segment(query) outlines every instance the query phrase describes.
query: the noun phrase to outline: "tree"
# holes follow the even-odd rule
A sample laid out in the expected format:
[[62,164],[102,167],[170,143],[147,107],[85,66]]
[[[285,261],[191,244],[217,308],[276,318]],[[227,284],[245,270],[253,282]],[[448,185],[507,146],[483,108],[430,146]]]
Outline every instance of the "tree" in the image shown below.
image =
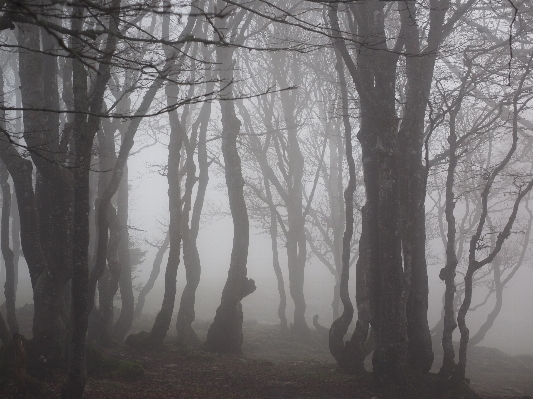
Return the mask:
[[[350,5],[344,11],[349,18],[348,33],[343,36],[336,6],[330,8],[329,17],[336,45],[353,80],[359,95],[361,125],[358,137],[361,144],[364,162],[364,177],[367,200],[363,217],[368,216],[368,245],[370,322],[377,337],[373,360],[375,376],[393,390],[399,385],[407,388],[401,371],[409,364],[412,369],[428,372],[433,360],[429,328],[427,324],[427,303],[428,291],[425,255],[425,213],[424,208],[427,167],[422,164],[425,110],[431,87],[436,56],[442,43],[458,19],[468,11],[474,1],[463,4],[445,21],[449,1],[429,1],[427,41],[423,49],[417,11],[414,4],[399,5],[397,20],[399,26],[397,40],[389,47],[384,25],[392,18],[391,8],[380,2],[370,2]],[[395,102],[396,80],[399,56],[404,48],[406,59],[406,94],[403,109],[404,117],[399,124]],[[357,49],[357,64],[347,46],[347,41],[357,37],[363,38],[354,43]]]
[[[16,287],[16,276],[15,272],[16,268],[15,264],[14,253],[10,246],[9,240],[11,208],[11,189],[9,183],[9,173],[4,164],[0,160],[0,185],[2,192],[2,209],[0,239],[0,244],[4,262],[5,274],[4,294],[6,300],[7,322],[9,329],[9,336],[19,333],[19,328],[15,311]],[[0,106],[4,107],[4,76],[0,72]],[[7,344],[6,339],[5,323],[3,319],[0,322],[0,328],[3,342]],[[2,114],[0,114],[0,129],[5,131],[5,111],[2,110]]]
[[[221,302],[218,308],[213,322],[209,328],[206,341],[202,346],[208,350],[217,352],[240,353],[243,340],[242,326],[243,318],[241,300],[255,291],[255,282],[247,277],[247,263],[249,240],[249,223],[247,210],[244,194],[244,181],[241,168],[241,161],[237,147],[237,140],[241,126],[241,122],[236,115],[233,91],[233,61],[234,47],[226,46],[218,46],[216,50],[216,61],[219,65],[218,72],[221,86],[220,95],[220,102],[222,122],[222,153],[224,158],[225,176],[231,213],[234,227],[233,245],[228,276],[222,293]],[[231,44],[236,43],[242,43],[244,30],[241,24],[245,27],[250,23],[252,15],[247,15],[246,11],[241,9],[232,16],[227,18],[216,18],[214,27],[220,40]],[[233,8],[223,0],[217,0],[216,9],[229,13]]]
[[163,256],[168,249],[169,243],[169,236],[168,231],[164,239],[163,243],[158,247],[149,278],[140,291],[137,299],[137,303],[135,307],[134,316],[136,318],[140,317],[145,303],[145,299],[148,294],[152,289],[158,276],[159,276],[161,264],[163,260]]
[[[119,187],[134,135],[152,100],[165,79],[168,68],[154,78],[149,74],[141,74],[142,80],[154,83],[145,101],[134,115],[125,115],[129,110],[113,110],[116,104],[106,101],[112,73],[147,68],[159,71],[158,59],[152,57],[148,62],[125,51],[139,45],[153,48],[163,42],[170,47],[181,47],[188,40],[159,40],[143,28],[144,17],[155,11],[149,4],[125,5],[113,1],[94,4],[76,2],[68,5],[27,3],[23,6],[10,2],[2,3],[2,30],[14,29],[19,64],[13,63],[14,81],[20,80],[20,106],[17,98],[16,107],[2,106],[2,111],[22,112],[23,126],[19,126],[23,139],[19,143],[10,123],[3,128],[1,158],[13,180],[20,216],[20,232],[23,252],[29,267],[35,302],[33,359],[30,372],[38,377],[50,372],[56,367],[69,362],[69,379],[63,389],[63,397],[81,397],[85,382],[85,347],[88,313],[92,307],[95,289],[108,260],[121,282],[125,322],[118,325],[118,338],[126,333],[133,313],[132,296],[127,293],[132,274],[122,273],[118,260],[127,262],[123,241],[108,242],[109,227],[113,239],[118,237],[119,223],[127,223],[119,205],[119,217],[108,219],[108,209],[112,197]],[[96,263],[89,278],[90,207],[90,171],[92,166],[94,138],[101,126],[101,119],[110,116],[118,120],[125,116],[133,118],[126,132],[109,183],[101,193],[98,214],[98,239]],[[18,223],[13,223],[14,265],[18,258]],[[114,281],[110,286],[107,305],[112,302],[116,290]],[[111,139],[109,147],[114,156],[113,132],[107,132]],[[32,169],[36,169],[35,189],[33,184]],[[71,318],[68,311],[68,302],[72,303]],[[3,231],[10,226],[4,219]],[[70,279],[72,288],[70,294],[67,289]]]
[[[180,178],[180,170],[181,150],[186,137],[186,131],[178,116],[177,110],[169,111],[170,129],[167,179],[169,184],[169,210],[170,214],[169,233],[169,254],[165,277],[165,292],[163,302],[150,333],[150,344],[155,345],[161,344],[169,328],[173,311],[176,293],[176,276],[179,263],[182,237],[181,226],[182,212]],[[175,82],[184,60],[183,56],[166,47],[165,52],[168,60],[175,61],[179,56],[178,69],[168,71],[171,82]],[[171,107],[177,98],[178,88],[176,84],[167,84],[165,91],[168,106]],[[193,31],[196,21],[196,17],[190,16],[185,27],[180,36],[185,37]],[[164,19],[163,35],[169,36],[169,15]],[[201,9],[201,5],[194,4],[193,8]]]
[[[465,288],[464,297],[457,315],[457,322],[461,335],[459,353],[459,360],[456,367],[453,363],[453,346],[451,346],[451,333],[455,327],[455,322],[450,302],[452,298],[447,298],[445,326],[446,336],[443,336],[443,346],[447,343],[448,359],[442,372],[451,374],[451,378],[462,381],[465,377],[467,349],[469,338],[469,330],[466,324],[466,315],[471,305],[474,273],[486,265],[495,261],[504,243],[510,235],[521,202],[533,186],[533,180],[529,180],[529,176],[523,176],[518,172],[514,173],[513,185],[515,189],[511,212],[501,228],[488,252],[482,255],[482,259],[478,260],[478,252],[484,248],[482,237],[485,225],[489,219],[489,198],[498,177],[509,164],[517,148],[519,139],[518,130],[518,115],[527,104],[527,99],[518,105],[525,79],[529,73],[531,62],[531,57],[519,78],[517,86],[512,96],[513,115],[512,126],[512,136],[510,148],[503,156],[501,160],[491,167],[484,177],[485,182],[481,194],[481,211],[477,219],[477,225],[470,240],[468,256],[468,265],[464,279]],[[449,273],[454,275],[453,264],[442,270],[441,274],[446,278]],[[449,224],[452,234],[448,239],[450,243],[455,227],[454,219],[450,219]],[[448,213],[453,213],[453,207],[447,204]],[[451,195],[447,197],[447,202],[454,200]],[[448,185],[453,185],[453,180],[450,176]],[[454,285],[453,276],[448,286]],[[453,246],[456,241],[452,241],[448,246]],[[491,229],[493,235],[495,230]]]
[[[202,104],[196,120],[191,127],[190,139],[186,140],[186,154],[187,158],[184,167],[186,171],[185,194],[183,200],[183,211],[181,229],[182,233],[184,266],[186,270],[186,285],[182,293],[176,324],[178,340],[181,344],[191,346],[198,346],[200,342],[192,327],[192,323],[195,318],[195,306],[196,290],[200,281],[201,269],[201,263],[197,245],[197,239],[200,227],[200,220],[204,204],[205,196],[209,179],[209,164],[207,152],[207,135],[208,125],[211,113],[211,102],[207,101]],[[215,82],[213,74],[208,72],[205,78],[205,93],[212,93],[215,89]],[[194,159],[195,148],[198,152],[199,175],[196,177],[196,167]],[[204,46],[203,57],[205,63],[211,57],[208,51]],[[194,205],[192,199],[192,191],[197,181],[198,185]],[[188,113],[184,112],[181,119],[185,119]]]

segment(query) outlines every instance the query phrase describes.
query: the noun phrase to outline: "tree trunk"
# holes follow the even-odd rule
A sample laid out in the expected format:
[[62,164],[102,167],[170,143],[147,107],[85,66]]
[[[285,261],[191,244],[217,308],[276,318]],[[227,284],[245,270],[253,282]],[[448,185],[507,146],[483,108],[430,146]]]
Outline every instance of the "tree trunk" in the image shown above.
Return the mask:
[[[222,150],[225,166],[225,175],[229,201],[234,227],[233,245],[228,276],[222,294],[221,303],[216,312],[214,320],[209,328],[204,348],[214,352],[241,353],[243,338],[242,327],[243,317],[241,300],[248,295],[255,291],[255,284],[253,280],[247,278],[247,263],[249,240],[249,223],[246,203],[244,197],[244,181],[241,168],[241,162],[237,147],[237,138],[239,134],[241,123],[236,115],[232,92],[233,86],[233,55],[234,49],[230,47],[216,47],[216,53],[222,90],[220,95],[221,99],[220,104],[222,116]],[[223,7],[224,2],[219,0],[217,6]],[[224,25],[225,21],[219,18],[217,22]],[[219,27],[224,31],[224,26]]]
[[[34,290],[34,311],[33,334],[35,353],[28,353],[37,360],[29,363],[34,374],[43,376],[59,366],[65,357],[66,341],[66,314],[63,298],[63,292],[70,275],[72,255],[72,207],[73,196],[71,180],[71,172],[60,167],[56,162],[61,162],[61,155],[58,148],[59,138],[58,114],[36,111],[24,111],[23,116],[25,142],[32,150],[30,154],[37,169],[34,193],[31,172],[26,171],[25,182],[15,183],[22,225],[31,218],[31,225],[22,228],[21,235],[23,250],[27,233],[32,236],[31,247],[23,251],[29,267]],[[19,52],[19,72],[22,104],[24,108],[41,109],[48,107],[58,110],[58,89],[55,76],[51,78],[46,70],[57,71],[57,58],[52,55],[43,56],[40,52],[42,47],[47,52],[53,45],[48,34],[42,33],[38,27],[25,25],[24,32],[20,28],[17,38],[20,46],[24,49]],[[21,171],[14,173],[7,160],[3,159],[14,181],[18,179]],[[25,206],[31,206],[30,214],[21,215],[29,210]],[[19,192],[22,183],[24,192]]]
[[432,341],[427,320],[428,298],[429,293],[425,247],[426,243],[425,224],[425,208],[427,173],[429,169],[422,164],[422,155],[425,134],[424,127],[425,114],[430,93],[437,53],[444,36],[443,27],[445,15],[450,2],[432,0],[430,4],[431,10],[429,35],[427,48],[421,51],[419,28],[413,21],[412,15],[416,15],[416,4],[406,3],[400,11],[406,53],[419,55],[406,58],[406,71],[407,83],[405,96],[407,100],[398,135],[399,153],[404,155],[399,158],[400,182],[400,212],[404,268],[409,274],[409,289],[406,309],[408,341],[408,363],[412,369],[426,373],[430,371],[433,361]]
[[[110,181],[101,198],[99,205],[97,226],[98,230],[98,237],[95,266],[91,272],[89,280],[89,303],[91,307],[94,302],[97,282],[105,269],[107,252],[109,220],[107,218],[107,212],[103,212],[111,202],[112,197],[116,192],[120,184],[130,151],[134,144],[134,138],[142,119],[142,116],[146,114],[153,100],[165,81],[170,76],[176,77],[177,71],[180,70],[184,56],[178,56],[179,51],[186,41],[185,38],[190,35],[195,24],[196,17],[190,17],[179,38],[180,43],[177,48],[172,50],[165,48],[166,60],[161,73],[152,83],[144,95],[140,105],[135,113],[136,118],[131,119],[123,138]],[[172,108],[176,106],[177,97],[174,97],[170,106]],[[167,24],[167,36],[168,38],[168,22]],[[172,236],[170,239],[172,244]]]
[[[98,180],[97,218],[100,222],[102,218],[98,213],[103,212],[107,213],[107,217],[109,232],[108,243],[105,249],[107,260],[105,270],[98,281],[99,301],[99,307],[92,309],[93,314],[91,326],[92,335],[96,338],[98,344],[104,347],[111,347],[113,343],[112,331],[114,311],[113,301],[118,288],[121,271],[121,267],[118,257],[118,249],[121,238],[121,229],[117,217],[115,207],[109,202],[106,207],[101,205],[109,185],[113,169],[116,164],[116,158],[114,138],[115,129],[108,125],[102,124],[103,128],[98,130],[98,149],[100,169]],[[103,246],[98,249],[103,252]]]
[[[206,140],[208,124],[211,111],[211,102],[205,102],[202,107],[196,123],[192,127],[191,138],[188,143],[187,150],[187,159],[185,167],[187,171],[187,177],[185,199],[183,214],[186,219],[182,220],[183,258],[186,271],[186,285],[182,294],[176,324],[178,343],[189,346],[198,346],[200,342],[192,327],[192,323],[195,318],[195,300],[196,290],[200,281],[201,269],[201,263],[196,242],[199,230],[200,219],[209,178],[208,173],[209,164],[207,155]],[[196,169],[193,158],[195,144],[198,143],[198,162],[200,170],[198,180],[198,186],[189,227],[188,222],[192,198],[192,189],[196,179]],[[206,86],[206,93],[214,91],[214,82],[210,82],[209,76]]]
[[194,186],[196,182],[196,167],[194,161],[194,153],[196,145],[196,139],[192,136],[187,140],[185,149],[186,157],[184,168],[186,176],[185,185],[185,192],[182,199],[183,206],[181,218],[181,235],[183,242],[183,256],[186,275],[186,284],[182,293],[176,324],[176,328],[178,337],[178,342],[183,345],[195,347],[199,345],[199,340],[191,325],[195,317],[195,309],[194,311],[196,289],[200,280],[200,257],[196,245],[196,241],[192,236],[189,226],[189,217],[192,205],[192,194]]
[[[279,214],[274,203],[272,195],[270,179],[275,177],[273,172],[268,163],[267,154],[272,141],[271,136],[268,136],[263,146],[259,138],[252,134],[248,134],[248,138],[253,152],[260,166],[264,181],[265,193],[265,198],[263,199],[269,207],[270,213],[270,222],[269,231],[270,235],[273,260],[273,266],[276,277],[278,290],[280,301],[278,308],[278,316],[280,320],[281,333],[285,333],[289,331],[286,311],[287,300],[283,275],[279,262],[278,239],[278,218]],[[273,107],[265,107],[265,124],[268,131],[274,131],[273,120]],[[246,108],[238,102],[240,112],[245,122],[250,128],[253,127],[251,118]],[[275,96],[271,96],[271,101],[275,100]],[[279,186],[279,181],[273,184]]]
[[473,277],[476,271],[495,260],[501,250],[504,243],[511,234],[512,228],[517,216],[519,206],[523,200],[533,188],[533,179],[518,188],[512,209],[503,228],[498,234],[494,244],[490,249],[489,254],[479,261],[477,257],[478,248],[481,242],[485,224],[490,217],[488,204],[492,188],[496,179],[504,170],[515,154],[518,144],[518,125],[519,109],[518,104],[524,85],[524,81],[529,74],[533,59],[530,58],[515,90],[513,97],[512,142],[504,158],[491,169],[491,173],[484,178],[485,183],[481,195],[481,201],[482,207],[476,229],[470,240],[468,266],[464,279],[464,297],[458,312],[457,321],[460,333],[459,354],[458,362],[453,372],[452,379],[459,382],[464,381],[466,372],[467,354],[470,332],[466,322],[466,315],[471,305],[473,289]]
[[[163,302],[150,333],[150,345],[160,345],[165,338],[170,325],[176,297],[176,280],[178,267],[180,262],[181,230],[182,207],[179,169],[181,158],[181,151],[186,132],[180,121],[177,110],[169,111],[170,133],[168,148],[168,167],[167,172],[170,220],[169,227],[169,255],[165,275],[165,288]],[[170,108],[177,101],[179,90],[177,85],[166,84],[165,89],[167,104]],[[164,15],[162,33],[164,37],[169,37],[170,15]],[[190,16],[183,32],[191,32],[196,20]],[[179,73],[174,70],[168,75],[172,79],[176,79]],[[168,59],[172,54],[169,48],[164,48]],[[168,1],[164,4],[168,6]]]
[[445,283],[444,306],[444,325],[442,338],[443,356],[443,363],[439,373],[444,379],[449,379],[451,376],[455,367],[455,353],[452,340],[453,336],[453,332],[457,326],[455,318],[455,312],[454,303],[456,290],[455,279],[458,262],[455,248],[456,246],[456,225],[454,213],[455,203],[454,185],[455,179],[455,172],[457,164],[457,157],[456,153],[457,137],[455,129],[455,122],[457,114],[457,110],[453,110],[450,114],[450,129],[448,138],[449,148],[449,159],[446,186],[446,206],[445,211],[447,226],[446,267],[442,269],[439,276]]
[[[333,235],[332,243],[333,261],[336,273],[332,305],[333,321],[339,317],[340,293],[340,277],[342,270],[343,234],[345,230],[345,220],[346,214],[342,197],[342,176],[343,168],[342,166],[344,158],[343,153],[344,147],[342,143],[341,135],[333,133],[328,135],[329,149],[329,172],[327,180],[325,182],[327,188]],[[342,71],[342,78],[339,83],[346,91],[346,84],[343,69]],[[341,96],[346,95],[346,100],[342,99],[346,104],[346,108],[342,108],[346,110],[348,106],[347,92],[343,94],[341,88]],[[336,64],[336,68],[344,68],[340,57]],[[348,118],[345,123],[349,123],[349,115],[342,116]]]
[[349,181],[344,193],[345,210],[346,214],[345,227],[342,244],[342,266],[339,285],[339,295],[343,305],[343,312],[341,316],[334,320],[329,331],[329,346],[330,352],[335,358],[340,367],[346,371],[361,374],[365,371],[363,362],[365,358],[362,351],[362,347],[368,334],[368,312],[365,312],[366,308],[361,306],[363,302],[361,298],[366,292],[366,273],[360,273],[365,271],[366,262],[364,249],[366,244],[364,239],[367,232],[364,225],[360,241],[360,254],[356,269],[357,285],[356,296],[359,313],[355,331],[350,342],[344,343],[344,337],[353,318],[354,309],[349,294],[348,288],[351,248],[351,242],[354,230],[354,193],[356,189],[356,183],[355,164],[352,149],[352,133],[348,110],[348,100],[346,83],[344,75],[344,67],[338,50],[336,50],[336,67],[342,98],[342,107],[345,138],[346,157],[348,165]]
[[117,215],[121,236],[118,249],[118,260],[121,266],[121,271],[119,283],[122,305],[120,315],[113,328],[113,336],[118,342],[122,342],[132,326],[134,313],[134,300],[132,280],[132,269],[130,259],[128,217],[129,204],[128,169],[126,164],[124,168],[123,176],[118,190],[117,203]]
[[[304,167],[304,160],[298,139],[298,130],[296,118],[296,94],[286,90],[280,93],[280,97],[287,134],[288,148],[288,172],[290,179],[287,183],[287,202],[286,200],[288,231],[286,242],[288,267],[289,273],[289,290],[295,306],[292,330],[297,334],[305,334],[310,331],[305,318],[306,305],[304,291],[306,253],[305,218],[303,214],[303,188],[302,184]],[[280,87],[289,87],[283,67],[298,70],[297,59],[298,55],[294,54],[287,56],[280,51],[272,55],[275,64],[274,75]],[[295,75],[293,84],[297,84]]]
[[473,346],[479,344],[485,337],[487,333],[493,325],[500,312],[502,308],[503,300],[503,287],[501,279],[501,272],[500,268],[501,264],[501,258],[497,256],[492,263],[494,279],[495,290],[496,296],[496,301],[492,310],[487,317],[486,321],[481,325],[477,332],[469,341],[469,345]]
[[[77,168],[74,169],[74,188],[73,263],[71,289],[71,332],[69,350],[68,377],[61,390],[61,399],[82,399],[87,377],[86,362],[86,339],[90,306],[93,300],[90,296],[89,287],[89,249],[90,177],[90,170],[93,142],[100,123],[100,118],[94,115],[101,112],[104,104],[104,93],[111,75],[111,62],[117,46],[118,16],[120,9],[120,0],[114,0],[110,6],[113,11],[109,24],[109,32],[106,44],[96,77],[89,96],[87,73],[84,64],[78,59],[73,59],[73,88],[75,117],[73,125],[74,135],[75,160]],[[74,7],[72,29],[81,30],[83,22],[83,9],[79,7]],[[82,45],[77,39],[72,38],[72,47],[79,50]],[[85,115],[88,109],[93,115]]]
[[265,178],[265,189],[267,198],[269,202],[270,212],[270,226],[269,230],[271,239],[271,244],[273,260],[273,266],[276,277],[279,296],[280,296],[280,302],[278,308],[278,315],[280,322],[281,332],[284,333],[288,332],[288,324],[286,314],[286,298],[285,285],[282,272],[279,261],[278,245],[277,238],[278,233],[277,230],[277,221],[276,210],[273,201],[270,189],[270,184],[267,178]]
[[[176,292],[176,282],[177,272],[180,261],[180,254],[181,236],[180,229],[182,208],[181,210],[181,194],[179,170],[183,138],[186,133],[183,130],[176,111],[169,112],[170,125],[171,130],[168,147],[169,152],[168,159],[167,179],[169,186],[168,190],[170,219],[169,230],[169,255],[165,275],[165,285],[163,302],[150,333],[150,344],[155,346],[161,344],[166,336],[171,320],[174,307]],[[170,99],[167,92],[167,100],[171,100]],[[168,91],[170,86],[165,89]]]
[[163,257],[169,245],[169,233],[167,232],[163,244],[159,248],[157,252],[155,257],[150,275],[148,280],[141,290],[139,294],[135,308],[134,317],[137,318],[141,316],[142,310],[144,306],[146,297],[153,287],[158,276],[159,276],[161,263],[162,263]]
[[[6,279],[4,291],[6,302],[7,321],[11,335],[15,334],[19,332],[19,328],[16,316],[16,311],[15,276],[14,255],[9,244],[10,217],[11,209],[11,194],[9,182],[8,183],[9,174],[4,164],[0,160],[0,183],[3,201],[2,204],[1,227],[0,239],[1,247],[6,273]],[[4,91],[0,87],[0,92]]]
[[14,292],[16,296],[18,284],[19,265],[19,261],[21,252],[20,231],[20,221],[18,207],[18,202],[16,196],[15,190],[13,190],[11,202],[12,206],[11,214],[12,222],[11,227],[13,252],[14,280]]
[[109,233],[109,242],[107,248],[107,269],[98,282],[99,288],[99,306],[97,319],[99,323],[98,330],[96,333],[98,344],[104,347],[110,347],[115,345],[113,337],[114,303],[114,298],[118,290],[121,273],[121,266],[118,255],[119,244],[121,239],[121,227],[114,206],[110,204],[108,207]]
[[[12,197],[9,182],[9,173],[4,163],[0,160],[0,184],[2,192],[2,208],[1,221],[0,244],[4,262],[5,274],[4,290],[6,307],[7,322],[9,326],[10,335],[20,332],[16,316],[16,281],[14,255],[9,245],[10,216],[11,212],[11,204]],[[0,129],[5,131],[4,88],[4,77],[2,71],[0,71]],[[0,335],[2,335],[2,340],[5,338],[3,329],[0,325]],[[0,324],[6,325],[3,318]]]

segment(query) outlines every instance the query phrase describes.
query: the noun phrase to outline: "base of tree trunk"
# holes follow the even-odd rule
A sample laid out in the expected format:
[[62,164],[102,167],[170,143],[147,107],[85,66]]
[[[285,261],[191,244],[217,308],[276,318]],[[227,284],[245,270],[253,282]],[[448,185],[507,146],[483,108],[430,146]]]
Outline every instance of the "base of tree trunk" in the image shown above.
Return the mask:
[[65,343],[60,341],[57,336],[58,335],[51,332],[47,334],[41,334],[29,341],[27,346],[28,368],[28,373],[39,380],[45,380],[51,377],[54,371],[65,366],[66,362]]
[[290,330],[293,334],[300,335],[305,335],[309,334],[311,331],[304,318],[303,322],[302,320],[295,320],[293,324],[291,324]]
[[87,341],[88,342],[104,348],[112,348],[118,346],[118,341],[115,340],[111,332],[111,326],[106,326],[100,310],[94,307],[89,317],[89,321]]
[[177,328],[177,343],[180,345],[192,347],[194,348],[200,346],[200,341],[197,335],[192,326],[188,325],[184,325]]
[[315,315],[313,318],[313,326],[314,326],[316,331],[322,336],[327,337],[329,336],[329,329],[319,324],[318,319],[319,319],[319,315]]
[[213,322],[209,328],[206,341],[201,348],[206,351],[221,353],[242,354],[243,333],[242,331],[243,315],[241,302],[234,306],[222,305],[218,308]]

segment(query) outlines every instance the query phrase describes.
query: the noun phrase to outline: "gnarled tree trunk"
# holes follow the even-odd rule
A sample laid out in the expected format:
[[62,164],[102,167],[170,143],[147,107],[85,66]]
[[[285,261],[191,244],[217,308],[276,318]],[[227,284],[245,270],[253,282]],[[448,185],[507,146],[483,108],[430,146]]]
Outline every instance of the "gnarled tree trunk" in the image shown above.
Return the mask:
[[[248,295],[255,291],[255,284],[253,280],[247,278],[247,263],[249,240],[249,223],[247,209],[243,191],[244,183],[241,167],[241,162],[237,147],[237,138],[242,124],[236,115],[233,99],[233,55],[234,49],[230,47],[217,47],[216,54],[222,90],[220,104],[222,116],[222,150],[225,166],[225,175],[230,207],[234,228],[233,245],[228,276],[222,294],[221,303],[217,309],[214,320],[209,329],[204,348],[210,351],[232,353],[241,353],[243,338],[242,327],[243,317],[241,300]],[[222,32],[226,31],[225,21],[218,17],[217,21]],[[216,5],[222,9],[225,4],[223,0],[219,0]]]

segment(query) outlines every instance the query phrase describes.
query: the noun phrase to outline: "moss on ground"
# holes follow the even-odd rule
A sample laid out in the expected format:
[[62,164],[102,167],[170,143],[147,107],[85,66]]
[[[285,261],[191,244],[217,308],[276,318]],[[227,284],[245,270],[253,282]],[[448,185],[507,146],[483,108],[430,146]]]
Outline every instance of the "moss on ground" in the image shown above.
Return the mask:
[[141,378],[144,374],[144,369],[141,363],[135,360],[123,360],[108,356],[93,346],[87,346],[87,369],[88,375],[97,377],[110,378],[122,378],[132,380]]

